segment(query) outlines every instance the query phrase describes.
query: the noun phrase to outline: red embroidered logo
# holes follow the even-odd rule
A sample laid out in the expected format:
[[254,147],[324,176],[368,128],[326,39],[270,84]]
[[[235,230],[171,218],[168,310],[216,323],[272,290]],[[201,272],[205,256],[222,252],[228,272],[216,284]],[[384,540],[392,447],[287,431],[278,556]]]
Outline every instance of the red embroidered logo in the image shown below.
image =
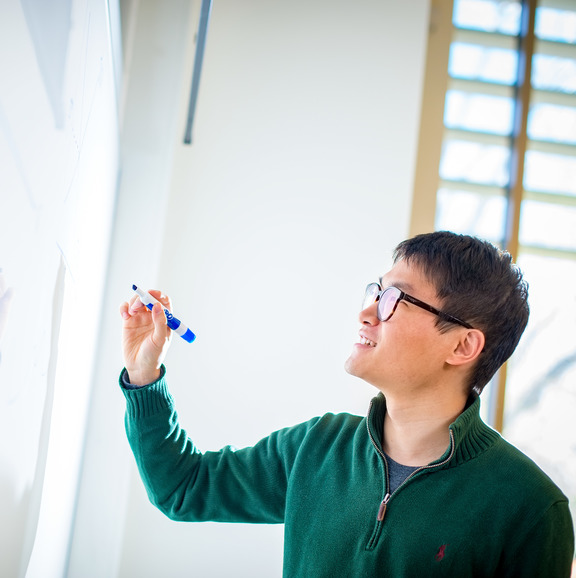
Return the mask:
[[436,561],[440,561],[444,558],[446,547],[447,549],[447,544],[440,546],[438,551],[436,555],[435,556]]

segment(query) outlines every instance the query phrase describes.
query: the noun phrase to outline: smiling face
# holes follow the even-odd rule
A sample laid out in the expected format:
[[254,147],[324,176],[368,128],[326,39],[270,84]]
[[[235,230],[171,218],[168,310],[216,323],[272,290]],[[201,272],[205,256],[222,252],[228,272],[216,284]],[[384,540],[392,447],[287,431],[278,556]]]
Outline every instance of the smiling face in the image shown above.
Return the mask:
[[[423,388],[429,390],[446,380],[446,373],[450,366],[447,361],[457,344],[460,334],[465,328],[458,326],[442,334],[436,326],[437,316],[402,299],[391,318],[384,323],[377,318],[377,302],[360,312],[359,318],[361,325],[358,342],[354,346],[345,366],[348,373],[363,379],[386,394],[397,391],[412,395]],[[419,268],[400,260],[381,279],[382,288],[394,286],[439,309],[443,307],[437,296],[436,289]]]

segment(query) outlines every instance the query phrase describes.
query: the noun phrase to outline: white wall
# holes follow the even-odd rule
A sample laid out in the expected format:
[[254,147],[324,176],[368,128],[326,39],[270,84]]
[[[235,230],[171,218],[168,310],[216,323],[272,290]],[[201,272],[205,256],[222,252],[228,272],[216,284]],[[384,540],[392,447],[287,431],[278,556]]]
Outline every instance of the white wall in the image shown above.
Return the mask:
[[428,0],[401,3],[393,0],[319,1],[219,0],[213,5],[192,145],[182,145],[194,49],[193,41],[199,3],[183,0],[165,3],[142,0],[129,4],[136,24],[129,49],[128,82],[124,112],[123,171],[97,380],[69,576],[223,576],[270,577],[282,574],[282,527],[180,524],[167,520],[148,503],[127,448],[122,423],[123,401],[114,383],[120,370],[118,302],[129,297],[132,282],[162,289],[172,297],[177,314],[199,335],[191,346],[176,338],[167,360],[169,382],[183,423],[201,449],[251,444],[274,429],[329,411],[365,412],[373,390],[345,373],[342,366],[356,337],[358,307],[365,284],[387,270],[393,246],[407,235],[414,169],[428,14]]

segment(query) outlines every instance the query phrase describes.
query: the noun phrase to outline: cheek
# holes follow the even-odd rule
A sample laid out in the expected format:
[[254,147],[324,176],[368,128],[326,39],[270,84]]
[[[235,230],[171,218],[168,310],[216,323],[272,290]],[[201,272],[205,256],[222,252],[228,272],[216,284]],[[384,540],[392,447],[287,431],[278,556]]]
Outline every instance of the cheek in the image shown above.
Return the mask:
[[435,357],[438,351],[439,339],[438,330],[430,323],[408,323],[401,327],[391,327],[392,331],[388,332],[383,338],[383,342],[386,352],[398,359],[402,359],[408,362],[419,364],[424,360],[429,360]]

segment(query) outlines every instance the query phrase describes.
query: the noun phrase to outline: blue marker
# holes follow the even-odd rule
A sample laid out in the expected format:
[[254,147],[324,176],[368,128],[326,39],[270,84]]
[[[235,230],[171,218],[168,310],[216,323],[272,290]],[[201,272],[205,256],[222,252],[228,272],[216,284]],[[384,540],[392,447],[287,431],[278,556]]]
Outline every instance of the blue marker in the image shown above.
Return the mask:
[[172,315],[170,311],[166,308],[157,300],[148,293],[142,290],[133,284],[132,288],[138,295],[141,301],[148,309],[152,310],[154,304],[158,303],[162,306],[167,319],[167,326],[174,331],[186,341],[190,343],[194,341],[196,337],[194,333],[189,329],[178,319]]

